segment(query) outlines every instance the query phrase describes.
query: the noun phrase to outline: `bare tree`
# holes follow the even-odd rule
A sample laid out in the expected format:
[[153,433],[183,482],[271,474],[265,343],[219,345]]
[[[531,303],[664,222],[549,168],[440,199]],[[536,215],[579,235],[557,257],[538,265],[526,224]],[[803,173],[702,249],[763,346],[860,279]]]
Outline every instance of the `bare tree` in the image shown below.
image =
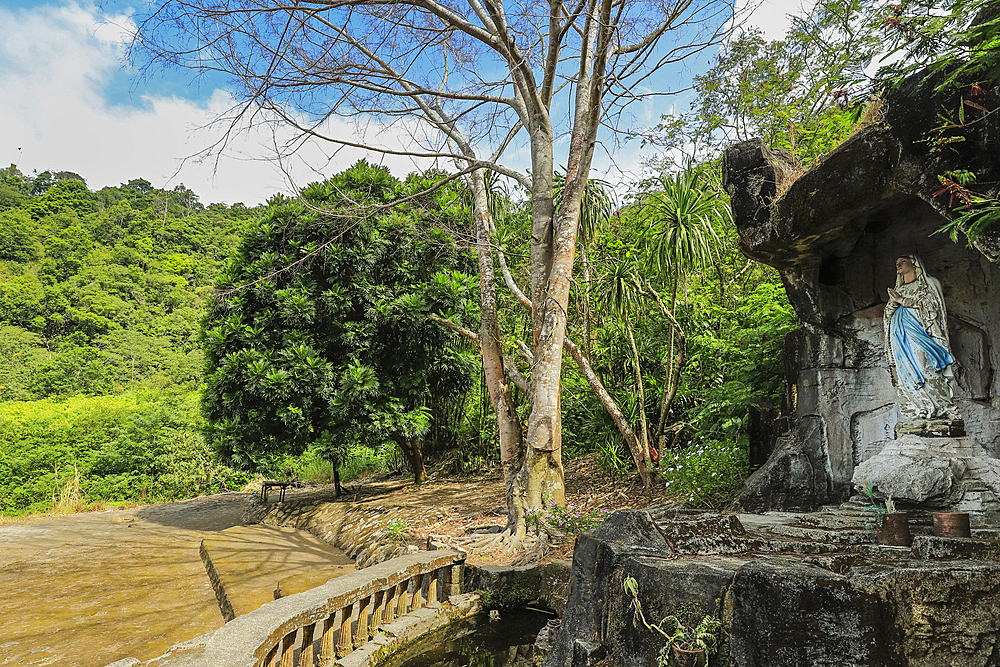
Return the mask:
[[[231,130],[247,122],[281,123],[294,129],[297,137],[278,149],[293,152],[307,137],[397,155],[452,161],[473,190],[482,283],[483,323],[478,336],[502,439],[501,450],[508,477],[512,527],[522,526],[521,509],[566,503],[561,459],[560,372],[581,204],[601,126],[614,129],[628,103],[680,87],[650,77],[716,43],[733,21],[732,0],[560,0],[518,2],[498,0],[167,0],[138,20],[132,55],[142,62],[227,74],[238,103],[229,116]],[[520,183],[529,192],[531,209],[530,300],[533,332],[526,448],[522,463],[521,429],[513,410],[498,337],[489,216],[483,171],[488,169]],[[410,132],[411,144],[402,147],[361,138],[331,135],[327,120],[348,117],[362,124],[400,124]],[[565,169],[565,186],[557,208],[553,201],[555,167]],[[515,152],[527,152],[529,164],[518,163]],[[555,149],[565,149],[565,160],[557,166]]]

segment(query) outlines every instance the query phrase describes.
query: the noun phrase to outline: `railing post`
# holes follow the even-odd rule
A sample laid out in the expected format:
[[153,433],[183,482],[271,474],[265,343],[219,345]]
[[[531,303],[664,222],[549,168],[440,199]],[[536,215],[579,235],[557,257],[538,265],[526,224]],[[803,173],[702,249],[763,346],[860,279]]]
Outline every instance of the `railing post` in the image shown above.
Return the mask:
[[438,602],[438,587],[441,569],[436,567],[429,575],[428,592],[428,604]]
[[400,581],[397,586],[398,590],[398,594],[397,597],[398,601],[396,613],[397,617],[406,614],[408,611],[408,601],[409,597],[408,588],[410,580]]
[[395,619],[398,602],[398,596],[399,586],[396,584],[385,591],[385,601],[383,615],[383,623],[390,623]]
[[273,667],[276,662],[278,654],[278,645],[276,645],[270,649],[267,655],[264,660],[263,664],[269,667]]
[[324,622],[323,632],[321,640],[320,666],[327,667],[334,665],[336,658],[335,642],[334,638],[336,630],[335,615],[331,614]]
[[462,592],[463,562],[457,562],[450,566],[450,572],[449,583],[450,591],[449,595],[460,595]]
[[413,576],[414,588],[412,599],[409,609],[410,611],[422,608],[423,606],[423,597],[422,590],[424,575],[419,573]]
[[338,658],[344,657],[353,651],[352,635],[351,630],[353,607],[353,603],[345,606],[342,611],[340,631],[338,641],[336,653]]
[[281,644],[281,648],[280,667],[295,667],[294,662],[294,656],[295,640],[297,633],[297,629],[286,634],[283,638]]
[[380,590],[374,594],[373,609],[371,617],[371,622],[369,628],[369,639],[374,637],[377,633],[380,625],[382,624],[384,616],[384,609],[386,602],[386,591]]
[[368,617],[372,606],[373,596],[368,596],[359,601],[359,610],[354,642],[355,646],[359,647],[368,642],[369,634]]
[[316,624],[312,623],[302,628],[302,633],[300,645],[300,654],[298,667],[314,667],[314,661],[313,640]]

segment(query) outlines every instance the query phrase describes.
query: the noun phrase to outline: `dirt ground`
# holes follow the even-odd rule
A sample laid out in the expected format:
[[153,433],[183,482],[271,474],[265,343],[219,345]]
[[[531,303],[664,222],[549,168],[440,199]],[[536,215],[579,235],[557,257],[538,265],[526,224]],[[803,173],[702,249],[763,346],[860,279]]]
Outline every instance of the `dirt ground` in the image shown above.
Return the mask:
[[[507,511],[503,484],[499,469],[486,474],[463,477],[450,477],[432,469],[431,480],[416,488],[409,478],[399,477],[382,480],[360,480],[345,486],[347,501],[411,507],[441,508],[446,512],[445,519],[409,528],[410,543],[423,547],[431,534],[458,537],[466,535],[476,529],[505,524]],[[658,487],[653,494],[646,494],[636,478],[608,478],[595,465],[592,457],[580,457],[565,463],[565,476],[567,503],[588,510],[614,510],[626,508],[641,508],[667,501]],[[506,565],[540,562],[570,557],[573,546],[572,536],[546,547],[543,553],[528,553],[500,548],[487,551],[477,551],[470,555],[470,563]]]
[[[127,656],[148,660],[176,642],[190,639],[221,625],[223,621],[199,554],[199,544],[241,524],[243,513],[252,497],[250,493],[229,493],[181,502],[108,511],[0,521],[0,627],[0,665],[72,665],[98,667]],[[428,513],[428,523],[407,526],[410,543],[424,547],[430,534],[460,537],[477,528],[506,524],[506,512],[501,472],[452,479],[431,469],[432,480],[416,488],[407,476],[360,480],[346,485],[347,495],[340,501],[444,511]],[[664,501],[661,497],[644,495],[637,484],[602,477],[588,458],[571,461],[566,470],[567,502],[589,510],[641,507]],[[567,538],[548,548],[529,553],[501,548],[470,553],[471,563],[519,564],[569,557],[574,540]]]

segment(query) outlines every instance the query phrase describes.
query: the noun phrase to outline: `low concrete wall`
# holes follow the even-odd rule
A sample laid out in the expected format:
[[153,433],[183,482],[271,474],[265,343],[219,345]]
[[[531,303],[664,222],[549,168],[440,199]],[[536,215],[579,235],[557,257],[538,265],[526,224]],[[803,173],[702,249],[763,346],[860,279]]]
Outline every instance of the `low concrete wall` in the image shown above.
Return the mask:
[[252,503],[245,516],[246,523],[262,523],[266,525],[292,527],[308,531],[343,551],[356,562],[359,569],[412,552],[414,548],[393,541],[387,522],[403,520],[413,525],[419,525],[445,518],[446,513],[442,510],[375,505],[331,500],[329,490],[322,489],[311,492],[300,492],[286,497],[285,502],[260,503],[259,498]]
[[491,565],[465,565],[463,590],[479,592],[482,596],[484,608],[491,609],[520,608],[531,606],[553,611],[562,616],[569,594],[571,561],[558,560],[542,565],[518,567]]
[[[212,633],[174,647],[164,655],[141,664],[150,667],[258,667],[295,645],[312,652],[312,639],[306,642],[300,629],[307,628],[311,638],[314,629],[322,632],[322,645],[329,653],[333,647],[332,636],[345,627],[350,634],[352,608],[357,629],[367,641],[368,616],[370,612],[373,628],[382,625],[382,609],[399,607],[401,614],[382,626],[393,632],[391,623],[409,613],[422,611],[406,609],[412,596],[415,606],[430,609],[416,615],[421,622],[414,625],[411,633],[392,634],[397,640],[390,640],[385,632],[373,633],[380,647],[367,652],[375,656],[385,654],[385,646],[397,644],[407,637],[411,639],[429,630],[428,619],[443,617],[443,622],[472,613],[478,608],[476,600],[458,595],[456,582],[441,581],[444,591],[453,593],[445,604],[432,600],[425,605],[417,587],[409,593],[405,585],[412,581],[423,582],[431,574],[461,567],[465,554],[455,551],[437,551],[406,555],[344,575],[314,589],[279,599],[238,617]],[[338,636],[338,643],[348,658],[355,638],[350,635],[345,639]]]
[[229,600],[218,572],[212,560],[204,540],[202,540],[199,550],[200,555],[206,569],[206,573],[211,584],[217,600],[221,614],[227,622],[232,620],[237,616]]

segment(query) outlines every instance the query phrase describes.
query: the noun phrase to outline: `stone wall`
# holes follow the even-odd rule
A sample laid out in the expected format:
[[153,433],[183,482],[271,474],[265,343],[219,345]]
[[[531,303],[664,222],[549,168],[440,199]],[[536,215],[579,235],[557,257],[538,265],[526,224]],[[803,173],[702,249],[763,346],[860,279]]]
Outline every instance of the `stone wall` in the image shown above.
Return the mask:
[[[787,337],[784,351],[786,383],[782,416],[770,459],[750,480],[739,501],[745,509],[809,509],[846,500],[852,494],[851,479],[855,466],[878,453],[893,437],[898,417],[890,373],[885,359],[882,320],[887,288],[895,285],[895,258],[902,254],[920,254],[929,273],[941,281],[947,306],[951,343],[958,362],[956,397],[968,434],[994,455],[1000,453],[1000,275],[1000,230],[994,229],[971,248],[933,233],[955,215],[946,198],[933,196],[941,188],[936,175],[959,168],[974,170],[989,195],[1000,181],[1000,119],[991,116],[967,130],[967,140],[949,151],[930,153],[922,140],[938,122],[933,110],[960,105],[959,93],[934,93],[934,82],[920,88],[914,79],[886,100],[885,119],[860,131],[778,196],[776,184],[789,169],[787,154],[772,151],[757,141],[743,142],[726,151],[723,171],[744,253],[779,270],[791,302],[804,325]],[[995,89],[980,101],[989,108],[1000,106],[1000,95]]]

